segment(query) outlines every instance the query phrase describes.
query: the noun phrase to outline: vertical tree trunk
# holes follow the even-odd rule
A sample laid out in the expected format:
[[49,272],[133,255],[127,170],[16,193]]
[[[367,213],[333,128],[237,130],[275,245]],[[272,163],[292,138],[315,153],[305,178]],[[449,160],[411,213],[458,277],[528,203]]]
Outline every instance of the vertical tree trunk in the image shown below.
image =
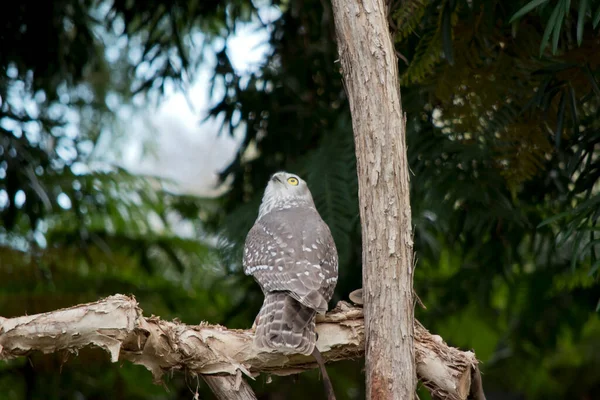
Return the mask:
[[413,339],[413,303],[412,299],[413,251],[407,158],[405,142],[405,119],[401,108],[397,61],[387,23],[387,7],[383,0],[332,0],[339,54],[351,110],[356,149],[363,248],[363,293],[365,317],[367,399],[394,399],[409,400],[414,398],[416,386]]

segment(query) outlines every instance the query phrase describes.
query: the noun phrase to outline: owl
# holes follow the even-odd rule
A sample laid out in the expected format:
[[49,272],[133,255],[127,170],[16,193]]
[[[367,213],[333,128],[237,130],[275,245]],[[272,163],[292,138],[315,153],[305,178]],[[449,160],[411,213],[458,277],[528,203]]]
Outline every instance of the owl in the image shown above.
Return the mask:
[[269,180],[264,193],[256,221],[247,236],[244,247],[243,264],[245,275],[252,275],[261,288],[264,295],[264,302],[256,318],[255,345],[259,350],[310,355],[314,350],[316,341],[315,318],[317,313],[324,314],[332,297],[338,278],[338,256],[336,247],[329,228],[316,209],[311,193],[305,181],[296,175],[285,172],[276,172]]

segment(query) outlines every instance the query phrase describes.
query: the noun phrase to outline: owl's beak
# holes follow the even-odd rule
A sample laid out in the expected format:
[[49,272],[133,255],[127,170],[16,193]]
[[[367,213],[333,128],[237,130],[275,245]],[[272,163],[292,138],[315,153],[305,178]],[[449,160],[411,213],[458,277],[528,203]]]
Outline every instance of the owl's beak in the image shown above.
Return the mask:
[[278,176],[274,174],[274,175],[271,176],[271,180],[279,183],[283,183],[282,182]]

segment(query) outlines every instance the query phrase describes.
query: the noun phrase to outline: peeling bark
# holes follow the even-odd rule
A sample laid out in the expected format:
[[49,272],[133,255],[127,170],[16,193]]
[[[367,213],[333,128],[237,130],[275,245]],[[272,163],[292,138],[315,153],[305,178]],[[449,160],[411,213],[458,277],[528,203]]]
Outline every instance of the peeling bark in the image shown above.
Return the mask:
[[242,377],[240,372],[236,376],[208,375],[202,375],[204,380],[215,395],[218,400],[257,400],[256,396],[251,388],[246,381]]
[[[253,331],[228,329],[222,326],[203,323],[199,325],[187,325],[177,322],[164,321],[157,317],[144,317],[135,299],[124,295],[114,295],[102,300],[42,314],[7,319],[0,317],[0,361],[25,356],[34,351],[50,353],[66,350],[75,353],[86,345],[106,349],[112,362],[124,360],[145,366],[159,383],[163,374],[172,371],[181,371],[202,376],[220,399],[254,399],[254,395],[243,376],[253,379],[261,373],[287,375],[318,367],[313,358],[308,356],[257,352],[252,345]],[[432,335],[417,322],[415,326],[415,348],[417,373],[427,387],[441,399],[464,400],[469,392],[471,371],[478,369],[475,354],[448,347],[439,336]],[[318,348],[326,362],[359,358],[364,355],[363,309],[341,301],[330,313],[317,317]]]

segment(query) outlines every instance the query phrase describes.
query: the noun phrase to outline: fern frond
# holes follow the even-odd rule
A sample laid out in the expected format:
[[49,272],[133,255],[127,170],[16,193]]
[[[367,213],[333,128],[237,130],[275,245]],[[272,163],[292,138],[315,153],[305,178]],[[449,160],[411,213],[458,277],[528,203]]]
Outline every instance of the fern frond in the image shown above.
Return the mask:
[[433,27],[424,34],[416,48],[415,55],[411,61],[408,68],[400,78],[401,85],[418,84],[429,74],[433,72],[435,66],[441,58],[442,52],[442,39],[441,30],[437,27]]
[[509,188],[513,194],[522,183],[534,177],[543,167],[544,157],[552,151],[552,147],[540,127],[534,127],[529,124],[523,123],[513,123],[499,133],[498,143],[495,148],[496,152],[496,161],[500,167],[502,175],[506,178]]
[[317,209],[330,228],[338,249],[340,264],[344,265],[349,262],[352,249],[351,242],[351,235],[355,228],[359,212],[357,199],[358,185],[356,170],[356,166],[354,140],[351,129],[344,123],[345,115],[339,121],[335,129],[324,135],[318,148],[301,160],[298,167],[309,184]]
[[415,32],[416,28],[420,22],[425,13],[425,11],[430,2],[429,0],[410,0],[404,2],[394,13],[392,18],[395,22],[397,29],[394,33],[395,33],[394,39],[397,44],[406,38],[411,34]]

